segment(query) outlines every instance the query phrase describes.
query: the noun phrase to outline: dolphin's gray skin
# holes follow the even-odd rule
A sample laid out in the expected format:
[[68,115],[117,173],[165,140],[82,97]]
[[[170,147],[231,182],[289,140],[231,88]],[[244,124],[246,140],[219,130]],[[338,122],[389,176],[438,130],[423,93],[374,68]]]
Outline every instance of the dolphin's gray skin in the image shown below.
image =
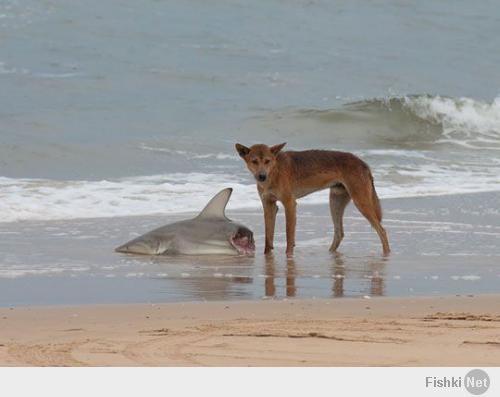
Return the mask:
[[232,188],[228,188],[221,191],[215,196],[210,201],[197,217],[187,220],[174,223],[158,228],[130,241],[115,249],[115,252],[151,255],[205,255],[209,254],[224,255],[244,255],[253,254],[255,250],[253,235],[252,231],[243,225],[233,222],[225,216],[225,208],[232,193]]

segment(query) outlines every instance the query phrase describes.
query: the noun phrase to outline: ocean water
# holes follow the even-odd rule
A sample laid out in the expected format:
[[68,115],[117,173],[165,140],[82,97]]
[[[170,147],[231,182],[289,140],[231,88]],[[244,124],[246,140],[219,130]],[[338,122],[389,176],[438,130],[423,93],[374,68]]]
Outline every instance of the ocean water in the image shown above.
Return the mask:
[[[183,1],[129,0],[121,1],[4,0],[0,1],[0,222],[176,213],[196,210],[218,189],[232,185],[235,189],[230,209],[260,207],[252,180],[233,148],[236,141],[246,144],[287,142],[292,149],[320,148],[354,151],[371,164],[380,196],[384,198],[500,190],[500,8],[496,1],[369,1],[272,0],[247,2],[236,0]],[[307,203],[326,203],[328,194],[322,191],[303,200]]]
[[[0,0],[0,305],[304,297],[498,293],[500,164],[500,9],[498,1],[465,1],[223,0],[124,0],[120,1]],[[262,213],[254,182],[234,148],[234,143],[285,143],[293,150],[314,148],[353,151],[371,165],[393,249],[390,259],[381,258],[379,241],[365,220],[350,205],[346,221],[347,235],[340,257],[332,257],[327,250],[332,233],[325,190],[301,199],[295,264],[284,258],[283,218],[279,218],[275,260],[270,262],[260,254],[263,237]],[[134,258],[115,254],[112,248],[143,231],[195,214],[220,188],[235,188],[228,209],[255,231],[259,250],[255,258],[207,259]]]

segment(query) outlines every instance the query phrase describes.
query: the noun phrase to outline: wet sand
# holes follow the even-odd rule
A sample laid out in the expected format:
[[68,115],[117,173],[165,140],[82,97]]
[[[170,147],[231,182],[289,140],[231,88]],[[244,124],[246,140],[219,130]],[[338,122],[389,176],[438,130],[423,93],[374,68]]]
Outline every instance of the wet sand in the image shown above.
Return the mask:
[[301,366],[500,366],[500,294],[470,297],[390,298],[327,300],[288,300],[280,301],[176,303],[156,305],[94,305],[67,307],[0,308],[0,365],[9,366]]
[[0,223],[0,306],[183,302],[192,301],[253,300],[283,298],[329,298],[374,296],[432,296],[500,293],[500,192],[383,200],[385,226],[389,234],[393,253],[387,258],[382,257],[380,244],[376,234],[351,203],[348,208],[345,221],[346,236],[337,254],[331,255],[328,250],[333,232],[328,205],[301,205],[299,200],[296,253],[292,261],[284,256],[285,240],[283,211],[279,212],[274,256],[263,256],[263,222],[261,210],[228,211],[230,217],[247,225],[255,232],[257,251],[255,258],[215,257],[153,257],[116,254],[113,248],[139,234],[158,226],[188,217],[193,214],[167,215],[37,222]]

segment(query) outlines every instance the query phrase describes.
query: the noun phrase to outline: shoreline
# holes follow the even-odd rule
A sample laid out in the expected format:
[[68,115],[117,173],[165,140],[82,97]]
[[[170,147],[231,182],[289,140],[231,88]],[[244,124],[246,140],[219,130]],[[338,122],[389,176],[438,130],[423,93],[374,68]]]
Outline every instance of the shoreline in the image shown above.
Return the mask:
[[136,236],[165,224],[184,219],[186,215],[110,218],[44,222],[21,222],[17,224],[0,224],[0,255],[3,259],[0,265],[0,306],[18,306],[65,304],[161,303],[185,301],[232,301],[268,298],[316,298],[378,296],[432,296],[498,293],[500,276],[498,268],[500,232],[499,193],[479,193],[470,195],[384,200],[384,226],[388,232],[393,252],[389,257],[382,257],[379,238],[369,224],[352,205],[348,206],[345,217],[345,236],[338,253],[332,254],[327,250],[332,241],[333,227],[327,205],[305,205],[298,210],[297,245],[293,261],[285,256],[285,222],[282,210],[278,213],[274,253],[270,257],[261,254],[264,243],[262,211],[228,212],[230,218],[244,224],[254,231],[257,248],[255,257],[187,256],[182,257],[126,255],[114,253],[114,248]]
[[483,366],[500,365],[500,294],[473,296],[349,298],[345,299],[314,299],[214,302],[64,306],[0,308],[0,365],[5,366],[282,366]]
[[[0,226],[4,225],[8,226],[10,225],[15,226],[21,224],[29,224],[60,223],[101,221],[111,219],[133,220],[152,219],[159,217],[163,217],[175,219],[185,219],[196,216],[202,208],[194,208],[191,210],[186,210],[174,212],[159,212],[143,214],[139,214],[85,217],[76,217],[45,219],[40,219],[36,218],[30,219],[24,219],[0,222]],[[441,199],[448,199],[452,200],[462,196],[469,197],[500,196],[500,189],[484,189],[484,190],[449,193],[438,193],[418,195],[402,196],[379,197],[381,203],[401,203],[410,202],[414,200],[421,201]],[[242,215],[256,215],[263,216],[261,205],[236,208],[231,208],[231,199],[226,210],[228,217]],[[298,201],[298,206],[303,209],[315,212],[318,207],[325,207],[325,215],[329,215],[328,198],[328,188],[322,191],[326,198],[324,202]],[[353,207],[351,202],[348,207]],[[281,206],[280,201],[277,205]],[[313,193],[318,195],[318,192]]]

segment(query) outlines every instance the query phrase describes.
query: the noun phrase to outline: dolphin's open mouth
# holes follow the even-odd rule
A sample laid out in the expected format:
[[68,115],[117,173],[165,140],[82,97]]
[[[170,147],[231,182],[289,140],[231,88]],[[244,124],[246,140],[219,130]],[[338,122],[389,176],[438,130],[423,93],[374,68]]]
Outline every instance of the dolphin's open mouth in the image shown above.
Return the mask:
[[240,228],[235,235],[231,237],[230,242],[233,247],[237,250],[239,254],[243,255],[247,255],[254,254],[255,250],[255,244],[252,232],[248,229]]

